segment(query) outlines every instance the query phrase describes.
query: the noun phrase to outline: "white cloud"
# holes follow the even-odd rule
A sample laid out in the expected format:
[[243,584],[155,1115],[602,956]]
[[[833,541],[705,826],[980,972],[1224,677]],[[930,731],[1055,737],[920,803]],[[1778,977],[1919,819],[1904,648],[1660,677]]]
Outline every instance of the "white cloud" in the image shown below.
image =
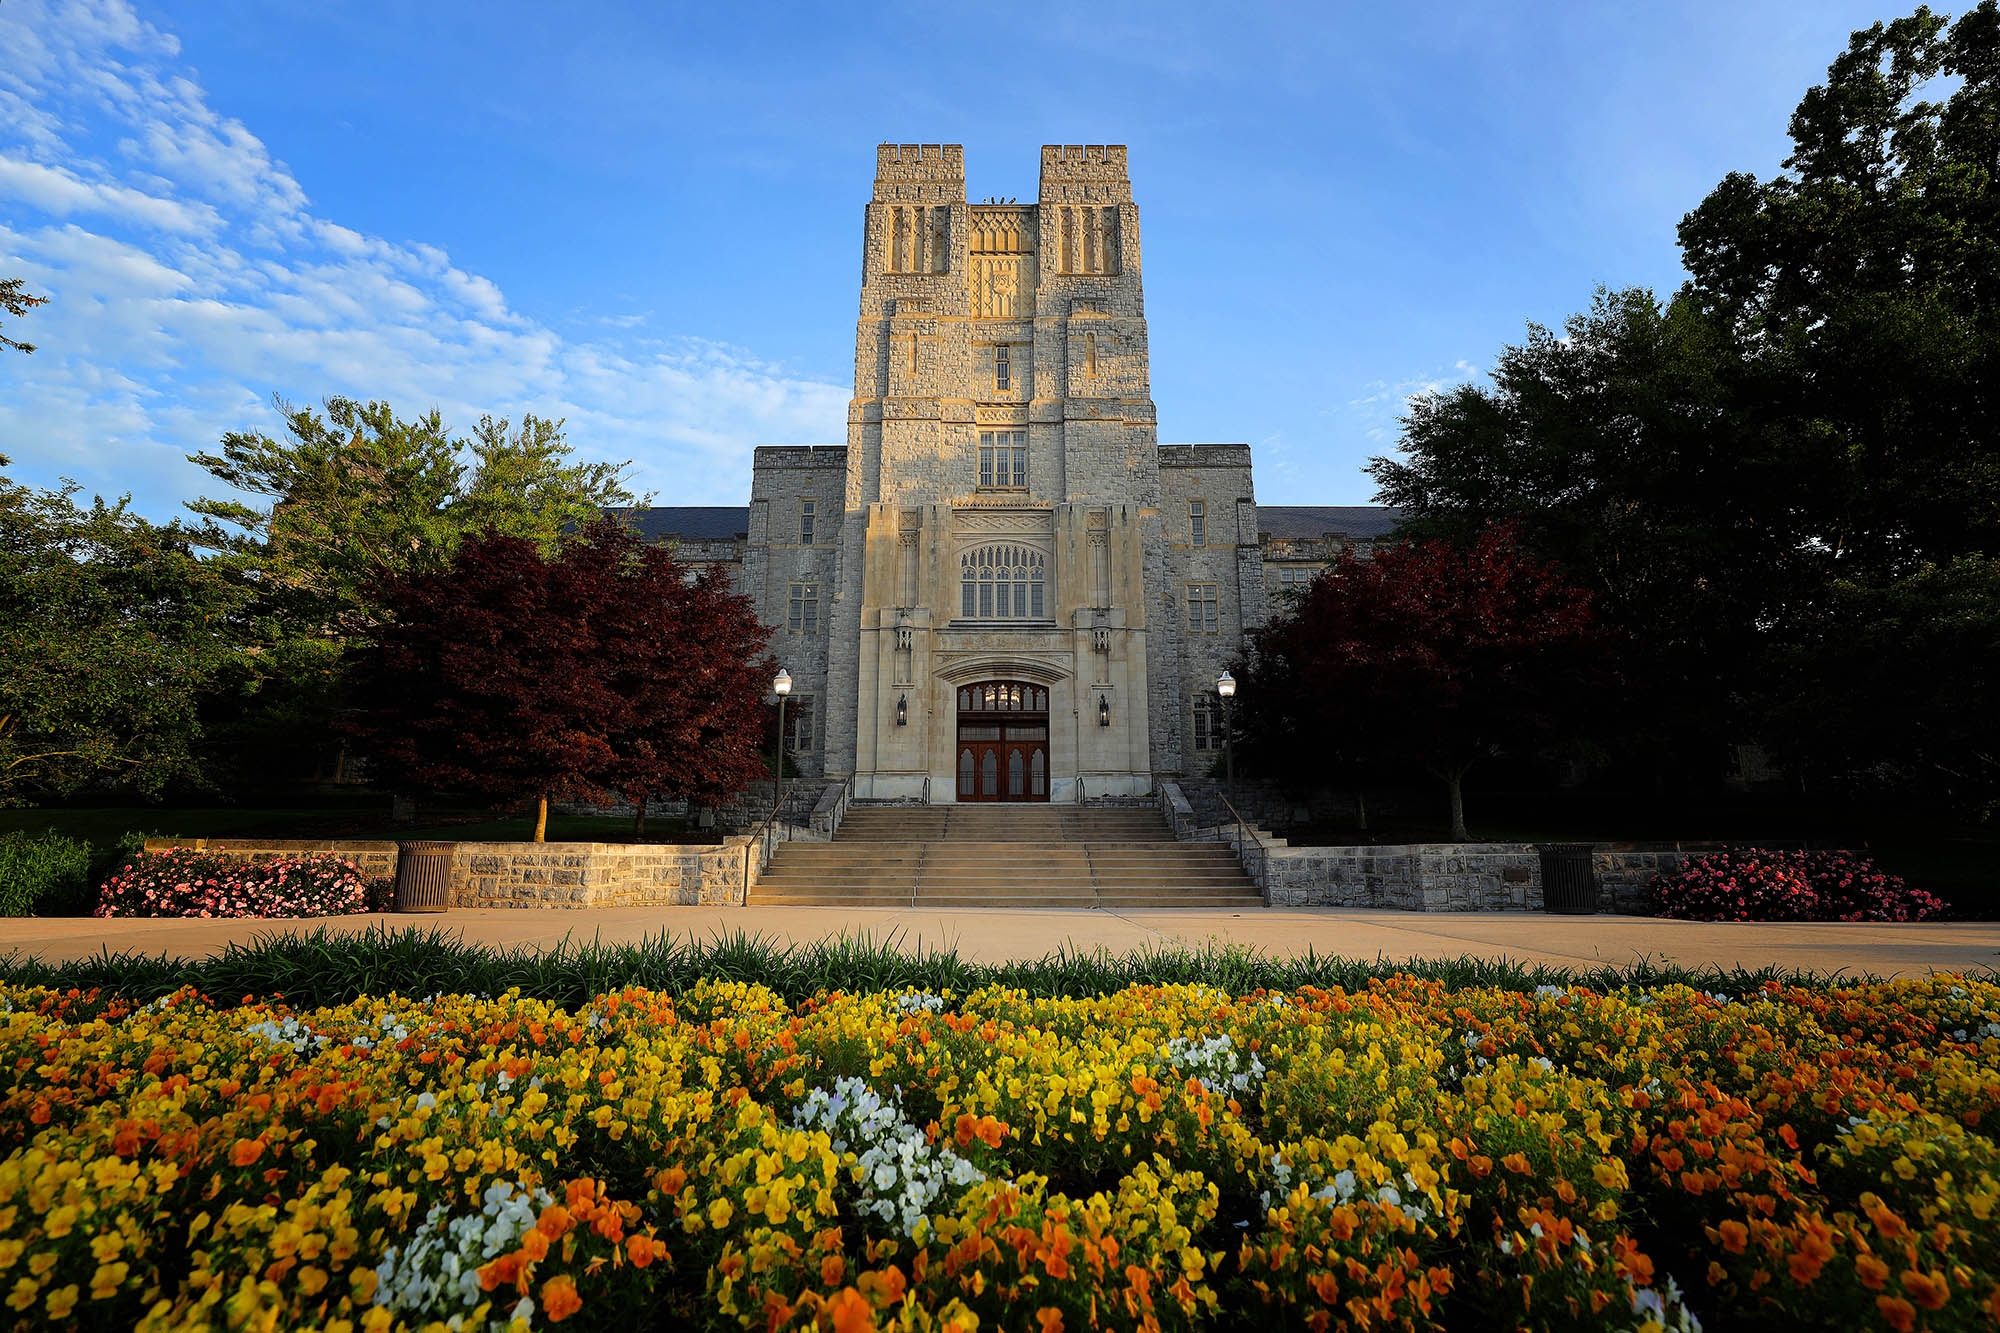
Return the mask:
[[1483,369],[1466,359],[1458,359],[1450,369],[1409,377],[1394,383],[1377,380],[1366,386],[1366,393],[1346,403],[1350,414],[1358,420],[1364,437],[1370,445],[1380,448],[1394,447],[1400,435],[1400,422],[1412,400],[1421,395],[1439,392],[1477,379],[1485,373]]
[[567,417],[572,440],[593,457],[634,458],[637,481],[673,503],[741,503],[753,443],[831,442],[843,437],[847,387],[799,378],[746,352],[695,338],[639,337],[645,316],[603,318],[601,340],[570,339],[511,307],[495,282],[457,267],[439,245],[370,236],[313,213],[305,189],[246,126],[217,112],[178,58],[178,43],[117,0],[9,0],[0,14],[0,208],[0,272],[54,299],[11,330],[42,349],[0,360],[0,448],[25,478],[74,475],[92,489],[135,492],[143,508],[163,516],[212,482],[182,459],[229,430],[272,426],[271,395],[305,399],[335,393],[385,398],[411,413],[437,406],[462,430],[482,412]]

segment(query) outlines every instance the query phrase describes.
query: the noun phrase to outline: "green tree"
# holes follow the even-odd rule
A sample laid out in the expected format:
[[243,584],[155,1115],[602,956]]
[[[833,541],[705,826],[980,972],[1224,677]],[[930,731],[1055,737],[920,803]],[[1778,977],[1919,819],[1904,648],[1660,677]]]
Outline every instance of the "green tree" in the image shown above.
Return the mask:
[[561,422],[526,415],[516,431],[507,420],[483,416],[471,441],[454,436],[436,410],[405,420],[387,403],[334,397],[321,410],[279,402],[285,430],[278,438],[257,430],[227,434],[216,451],[190,458],[235,491],[264,501],[204,497],[188,507],[208,521],[202,531],[210,550],[259,590],[251,612],[259,646],[253,678],[233,698],[218,701],[212,729],[246,781],[297,767],[300,754],[312,754],[317,772],[337,775],[345,765],[335,720],[344,706],[350,643],[384,613],[369,591],[382,580],[442,570],[468,534],[491,530],[522,537],[548,553],[611,506],[634,503],[624,483],[625,464],[575,462]]
[[[299,632],[338,635],[344,618],[367,612],[364,589],[377,575],[437,567],[450,553],[457,535],[448,514],[462,478],[459,449],[436,410],[411,420],[400,419],[387,403],[327,399],[324,416],[312,408],[278,403],[286,428],[283,439],[257,431],[226,434],[217,453],[192,454],[189,458],[235,490],[268,500],[262,507],[236,499],[198,499],[187,508],[210,520],[215,545],[259,581],[271,610]],[[220,524],[241,530],[228,536]]]
[[1630,642],[1629,687],[1640,704],[1626,719],[1627,742],[1673,767],[1717,768],[1728,743],[1744,736],[1739,689],[1755,642],[1748,632],[1790,579],[1796,536],[1753,512],[1783,471],[1746,429],[1733,396],[1730,349],[1692,302],[1660,303],[1644,289],[1597,292],[1591,308],[1554,330],[1531,324],[1525,342],[1501,350],[1487,386],[1466,385],[1413,400],[1404,423],[1402,459],[1378,458],[1369,465],[1382,500],[1407,510],[1409,535],[1467,543],[1491,521],[1514,522],[1531,548],[1556,561],[1594,595],[1599,614]]
[[1737,397],[1772,451],[1786,460],[1789,483],[1763,509],[1791,506],[1800,512],[1796,535],[1826,575],[1881,578],[2000,546],[2000,407],[1991,391],[2000,355],[2000,7],[1988,0],[1953,24],[1927,10],[1856,33],[1821,85],[1807,92],[1789,124],[1795,150],[1773,180],[1732,173],[1680,224],[1680,241],[1691,279],[1684,294],[1725,330],[1743,377]]
[[0,805],[18,805],[72,795],[87,788],[127,791],[152,799],[175,787],[205,786],[203,703],[212,693],[232,689],[246,671],[243,612],[250,592],[230,571],[200,557],[196,533],[179,524],[155,525],[130,512],[126,501],[78,506],[74,483],[53,491],[26,488],[0,475],[0,623],[6,626],[5,651],[0,653]]
[[528,414],[512,434],[508,419],[482,416],[470,446],[474,467],[446,512],[453,527],[460,534],[495,532],[532,541],[546,555],[553,555],[567,534],[577,533],[601,520],[606,508],[635,502],[623,483],[626,464],[571,462],[572,449],[563,435],[563,422]]
[[[35,296],[25,291],[24,280],[16,278],[0,279],[0,310],[17,319],[23,317],[30,309],[47,303],[47,298]],[[35,349],[34,345],[13,339],[0,333],[0,346],[31,354]]]
[[[1952,691],[1993,674],[1975,663],[1950,678],[1927,669],[1925,652],[1945,641],[1972,652],[1957,630],[1989,585],[1967,572],[2000,554],[2000,361],[2000,7],[1988,0],[1953,23],[1927,10],[1858,32],[1790,121],[1794,150],[1773,179],[1732,173],[1680,224],[1689,282],[1664,306],[1644,291],[1604,292],[1559,335],[1531,325],[1526,343],[1502,352],[1490,387],[1470,386],[1415,401],[1405,422],[1402,458],[1373,461],[1382,500],[1409,508],[1419,533],[1462,533],[1494,518],[1517,518],[1530,541],[1598,591],[1606,618],[1628,631],[1640,736],[1656,749],[1679,749],[1713,772],[1724,741],[1762,739],[1796,764],[1845,781],[1892,770],[1915,782],[1927,773],[1968,797],[1968,775],[1991,771],[1965,728],[1955,752],[1933,722]],[[1885,692],[1875,709],[1848,684],[1877,674],[1807,668],[1814,659],[1861,665],[1828,644],[1870,641],[1878,664],[1913,687]],[[1873,721],[1835,742],[1822,733],[1865,712]]]

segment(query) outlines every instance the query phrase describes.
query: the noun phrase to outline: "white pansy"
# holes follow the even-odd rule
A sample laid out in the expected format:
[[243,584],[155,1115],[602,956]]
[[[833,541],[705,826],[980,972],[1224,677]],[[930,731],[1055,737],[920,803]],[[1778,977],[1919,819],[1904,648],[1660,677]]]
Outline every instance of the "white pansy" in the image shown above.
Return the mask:
[[[541,1210],[555,1201],[546,1190],[497,1180],[485,1190],[479,1212],[454,1215],[444,1203],[435,1204],[405,1244],[389,1246],[376,1268],[378,1282],[373,1302],[415,1324],[437,1320],[453,1331],[465,1330],[467,1319],[487,1298],[481,1287],[478,1268],[516,1247],[521,1236],[534,1226]],[[488,1320],[489,1333],[507,1329],[511,1320],[531,1321],[536,1308],[532,1298],[523,1298],[502,1318]]]
[[793,1116],[795,1127],[824,1130],[835,1153],[854,1155],[852,1175],[861,1192],[858,1211],[900,1226],[903,1233],[917,1240],[928,1231],[928,1215],[937,1207],[950,1204],[968,1187],[987,1178],[977,1167],[944,1145],[933,1146],[923,1131],[906,1120],[897,1101],[884,1099],[861,1079],[843,1076],[831,1089],[814,1088]]
[[1267,1070],[1255,1052],[1246,1052],[1236,1047],[1227,1033],[1200,1040],[1187,1037],[1174,1037],[1161,1046],[1160,1055],[1164,1064],[1199,1082],[1205,1091],[1241,1097],[1254,1093]]
[[281,1021],[268,1019],[249,1025],[244,1029],[247,1034],[261,1037],[274,1045],[288,1048],[300,1055],[327,1043],[327,1037],[317,1033],[294,1017],[288,1016]]

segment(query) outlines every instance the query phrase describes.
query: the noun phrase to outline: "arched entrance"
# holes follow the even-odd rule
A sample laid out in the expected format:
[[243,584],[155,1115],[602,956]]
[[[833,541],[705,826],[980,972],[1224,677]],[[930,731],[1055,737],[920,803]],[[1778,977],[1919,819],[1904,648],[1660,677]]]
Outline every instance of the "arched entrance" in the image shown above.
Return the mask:
[[1046,686],[1017,681],[987,681],[957,688],[957,799],[961,802],[1046,802],[1049,798],[1049,692]]

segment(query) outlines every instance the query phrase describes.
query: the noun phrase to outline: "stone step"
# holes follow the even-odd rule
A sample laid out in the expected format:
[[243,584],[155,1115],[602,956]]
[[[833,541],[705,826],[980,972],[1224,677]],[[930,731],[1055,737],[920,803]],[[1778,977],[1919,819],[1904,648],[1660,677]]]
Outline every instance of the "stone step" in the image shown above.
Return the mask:
[[1176,842],[1157,807],[1101,808],[1003,804],[915,807],[850,807],[833,843],[782,843],[750,896],[753,903],[775,905],[1028,908],[1259,907],[1263,901],[1226,844]]
[[1167,891],[1113,895],[1068,894],[1055,892],[974,894],[929,892],[860,894],[841,886],[818,889],[790,889],[780,893],[754,892],[753,903],[762,906],[867,907],[890,909],[958,908],[987,908],[1017,910],[1064,908],[1123,910],[1158,908],[1202,908],[1240,910],[1263,907],[1261,898],[1254,893]]

